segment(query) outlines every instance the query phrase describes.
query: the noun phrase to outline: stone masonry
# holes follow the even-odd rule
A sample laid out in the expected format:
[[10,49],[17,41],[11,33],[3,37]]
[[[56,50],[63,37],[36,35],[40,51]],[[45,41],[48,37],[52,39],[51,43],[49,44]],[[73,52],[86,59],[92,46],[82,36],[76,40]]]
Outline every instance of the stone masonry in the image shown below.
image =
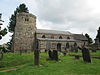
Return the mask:
[[67,44],[69,43],[70,48],[71,47],[75,44],[73,43],[77,43],[78,46],[87,45],[87,41],[86,37],[82,34],[73,34],[67,31],[60,31],[54,30],[38,29],[36,27],[36,16],[32,15],[34,14],[26,13],[18,13],[16,19],[16,23],[15,30],[13,38],[12,50],[15,52],[18,51],[33,51],[34,49],[34,34],[36,31],[36,35],[38,36],[36,36],[39,42],[39,50],[51,50],[49,49],[56,50],[58,49],[61,50],[59,49],[63,50],[67,48],[66,45]]
[[21,50],[25,50],[32,51],[33,49],[34,34],[34,33],[36,29],[36,16],[33,15],[28,13],[18,13],[16,19],[16,24],[14,36],[12,48],[12,50],[16,51],[14,52]]

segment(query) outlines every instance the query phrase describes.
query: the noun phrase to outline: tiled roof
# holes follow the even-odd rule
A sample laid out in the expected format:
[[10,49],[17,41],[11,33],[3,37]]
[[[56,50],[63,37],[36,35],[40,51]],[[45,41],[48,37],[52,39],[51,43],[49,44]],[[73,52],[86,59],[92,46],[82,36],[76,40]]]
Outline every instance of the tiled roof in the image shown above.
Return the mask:
[[87,40],[87,38],[82,34],[75,34],[71,35],[73,36],[75,40]]
[[36,33],[41,33],[54,34],[63,34],[67,35],[71,35],[73,34],[67,31],[63,31],[51,30],[39,29],[38,30],[37,28]]
[[70,39],[57,39],[45,38],[37,38],[38,40],[51,41],[59,41],[72,42],[76,42],[78,40]]

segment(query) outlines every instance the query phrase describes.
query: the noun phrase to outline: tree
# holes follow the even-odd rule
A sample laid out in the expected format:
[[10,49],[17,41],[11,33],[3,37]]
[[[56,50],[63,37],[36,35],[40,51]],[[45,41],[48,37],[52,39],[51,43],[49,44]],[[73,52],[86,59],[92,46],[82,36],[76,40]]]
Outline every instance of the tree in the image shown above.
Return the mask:
[[[7,33],[7,29],[6,28],[2,30],[1,31],[1,26],[0,27],[0,39],[1,41],[2,37],[6,35]],[[1,48],[0,50],[0,60],[4,59],[3,58],[3,52]],[[2,25],[4,25],[2,23],[3,21],[1,19],[2,14],[0,14],[0,25]]]
[[92,38],[90,38],[90,36],[86,33],[85,35],[88,40],[88,44],[89,44],[93,43]]
[[14,32],[16,24],[16,14],[19,13],[23,12],[28,13],[29,13],[29,11],[25,4],[20,4],[19,7],[18,6],[14,12],[14,14],[12,14],[10,20],[8,28],[10,32]]
[[[24,13],[29,13],[29,11],[25,4],[20,4],[19,7],[18,6],[14,12],[14,14],[12,14],[10,19],[9,26],[8,25],[9,32],[15,33],[14,32],[16,24],[16,14],[19,13],[26,12]],[[11,49],[12,42],[13,40],[13,36],[12,34],[12,38],[9,43],[9,48]]]
[[97,29],[97,34],[96,38],[98,38],[100,43],[100,26],[98,30]]
[[7,29],[6,28],[2,30],[1,29],[1,25],[4,25],[2,24],[3,20],[2,22],[1,17],[2,14],[0,14],[0,40],[3,39],[1,38],[7,34]]

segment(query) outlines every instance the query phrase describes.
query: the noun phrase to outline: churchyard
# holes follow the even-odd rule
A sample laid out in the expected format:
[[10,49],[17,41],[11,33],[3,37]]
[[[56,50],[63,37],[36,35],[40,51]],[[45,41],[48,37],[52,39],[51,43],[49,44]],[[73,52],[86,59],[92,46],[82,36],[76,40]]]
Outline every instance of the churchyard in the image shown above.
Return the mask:
[[[25,4],[20,4],[20,6],[16,8],[13,15],[11,16],[8,28],[9,32],[14,32],[13,36],[12,34],[12,39],[5,45],[8,47],[1,46],[0,51],[0,75],[100,75],[100,26],[99,29],[97,31],[97,35],[95,39],[95,44],[92,40],[87,33],[85,35],[73,34],[73,38],[72,35],[72,34],[68,32],[65,34],[65,33],[61,31],[45,30],[38,30],[36,26],[36,16],[29,13],[29,12]],[[1,40],[3,36],[7,34],[7,29],[1,30],[1,26],[0,27],[0,40]],[[2,22],[4,22],[3,20],[0,20],[1,21],[0,25],[3,25]],[[3,14],[0,14],[0,19],[1,19],[1,15]],[[53,37],[56,36],[56,38]],[[41,35],[44,34],[46,35]],[[44,51],[41,50],[43,49]],[[20,24],[20,28],[19,26]],[[59,31],[59,35],[58,33]]]
[[[20,53],[6,53],[5,52],[4,57],[0,62],[0,75],[15,75],[13,74],[18,75],[100,75],[100,59],[96,58],[91,58],[91,63],[84,62],[82,57],[79,58],[81,59],[74,59],[76,58],[72,55],[78,55],[82,56],[82,54],[80,50],[78,53],[72,52],[67,53],[65,57],[63,54],[60,53],[62,52],[58,52],[58,56],[59,60],[58,61],[52,60],[48,60],[49,56],[47,52],[44,52],[40,53],[40,55],[39,66],[35,65],[34,62],[34,53],[32,52],[26,53],[22,53],[20,56]],[[95,52],[91,52],[90,50],[90,55],[93,56],[95,56],[100,57],[100,51]]]

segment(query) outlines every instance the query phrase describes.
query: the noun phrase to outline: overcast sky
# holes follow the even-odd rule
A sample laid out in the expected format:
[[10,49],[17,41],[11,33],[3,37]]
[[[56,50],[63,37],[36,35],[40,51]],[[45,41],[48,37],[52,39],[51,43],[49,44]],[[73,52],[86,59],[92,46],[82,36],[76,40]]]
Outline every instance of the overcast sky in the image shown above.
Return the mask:
[[[17,6],[18,6],[22,3],[25,3],[29,10],[29,12],[37,16],[37,28],[40,29],[50,29],[66,31],[70,31],[72,33],[80,34],[84,33],[83,34],[87,33],[94,39],[97,33],[97,30],[100,25],[100,0],[0,0],[0,13],[3,13],[2,18],[5,22],[4,21],[4,26],[1,28],[7,27],[7,26],[9,23],[9,19],[11,15],[12,13],[13,15],[13,13]],[[9,41],[10,37],[9,38],[10,34],[9,32],[0,42],[0,44],[2,44],[8,41]]]

